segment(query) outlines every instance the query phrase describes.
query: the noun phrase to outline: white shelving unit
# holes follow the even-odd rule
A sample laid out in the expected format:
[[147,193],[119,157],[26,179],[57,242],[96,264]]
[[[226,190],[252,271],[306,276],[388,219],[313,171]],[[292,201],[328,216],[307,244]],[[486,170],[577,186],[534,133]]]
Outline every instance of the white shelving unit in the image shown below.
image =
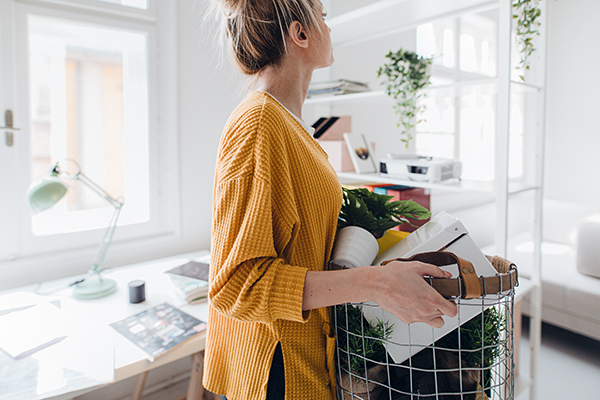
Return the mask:
[[[425,90],[428,97],[447,95],[454,96],[458,104],[461,89],[482,88],[495,96],[494,163],[494,179],[490,181],[460,180],[438,183],[433,183],[402,180],[379,174],[337,173],[342,182],[351,184],[384,183],[411,186],[446,192],[492,194],[495,202],[495,239],[492,247],[495,254],[511,259],[508,246],[509,216],[513,199],[526,196],[532,200],[532,224],[529,232],[534,244],[531,279],[526,282],[527,290],[520,290],[521,296],[526,292],[531,298],[532,310],[532,321],[530,327],[531,365],[529,377],[520,377],[517,389],[523,390],[523,381],[529,400],[537,399],[537,378],[539,349],[541,342],[541,233],[543,169],[545,87],[545,39],[546,11],[544,2],[540,3],[542,14],[541,38],[536,45],[537,62],[532,65],[532,72],[526,73],[526,82],[515,81],[511,59],[515,54],[512,42],[512,0],[381,0],[370,2],[366,5],[355,2],[357,7],[329,19],[334,49],[362,46],[371,41],[387,40],[391,36],[416,31],[420,25],[443,20],[458,19],[466,15],[479,14],[497,16],[496,44],[496,72],[491,76],[434,65],[433,77],[437,73],[451,83],[432,84]],[[529,157],[524,156],[523,167],[525,177],[516,178],[510,176],[511,132],[511,103],[516,95],[533,96],[532,107],[527,107],[523,144],[529,151]],[[375,90],[363,93],[311,98],[306,101],[306,107],[312,107],[322,113],[329,109],[330,115],[334,107],[365,106],[365,110],[358,109],[357,113],[366,113],[368,104],[387,98],[383,90]],[[460,110],[456,107],[455,125],[460,131]],[[344,0],[330,0],[324,4],[334,11],[336,3]],[[355,76],[336,76],[330,72],[329,79],[343,78],[358,80]],[[458,47],[459,35],[456,31],[454,37]],[[520,400],[525,393],[516,393]],[[352,7],[347,3],[342,5],[347,9]]]

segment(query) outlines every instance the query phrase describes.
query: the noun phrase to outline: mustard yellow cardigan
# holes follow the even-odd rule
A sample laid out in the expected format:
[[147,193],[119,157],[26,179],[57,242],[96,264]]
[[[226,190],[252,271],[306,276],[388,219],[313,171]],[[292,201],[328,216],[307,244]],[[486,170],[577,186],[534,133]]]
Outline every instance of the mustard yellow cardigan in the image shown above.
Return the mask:
[[342,197],[339,181],[327,159],[327,155],[302,126],[279,102],[265,92],[252,92],[232,113],[221,138],[214,188],[209,302],[210,306],[203,382],[206,388],[231,400],[265,399],[270,367],[276,345],[280,341],[284,358],[286,399],[328,400],[334,398],[333,364],[334,340],[328,308],[302,312],[303,287],[307,271],[325,270],[332,249]]

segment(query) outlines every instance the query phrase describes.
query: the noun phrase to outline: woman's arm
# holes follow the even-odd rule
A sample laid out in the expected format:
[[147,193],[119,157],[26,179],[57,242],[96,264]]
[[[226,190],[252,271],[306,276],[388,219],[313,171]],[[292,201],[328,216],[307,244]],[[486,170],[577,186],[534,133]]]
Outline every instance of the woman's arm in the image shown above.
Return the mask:
[[403,262],[396,261],[383,266],[370,266],[333,271],[308,271],[306,276],[303,295],[303,310],[308,310],[351,302],[360,302],[373,301],[381,307],[407,323],[424,322],[438,329],[444,325],[442,315],[453,317],[457,314],[457,308],[454,303],[445,299],[422,278],[426,276],[448,278],[450,274],[445,272],[433,265],[415,261]]

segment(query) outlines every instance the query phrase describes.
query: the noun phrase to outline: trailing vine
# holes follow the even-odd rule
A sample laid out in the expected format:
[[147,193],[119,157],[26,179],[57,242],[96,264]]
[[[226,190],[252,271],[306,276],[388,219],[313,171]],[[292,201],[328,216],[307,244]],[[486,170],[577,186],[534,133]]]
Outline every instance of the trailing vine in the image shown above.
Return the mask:
[[513,19],[517,21],[516,30],[516,36],[517,46],[521,56],[519,64],[517,68],[520,72],[521,81],[525,81],[524,72],[530,68],[530,62],[529,58],[535,50],[533,43],[534,37],[540,35],[539,29],[540,25],[539,18],[541,14],[541,10],[538,6],[540,0],[512,0],[513,12]]
[[418,104],[418,99],[426,95],[418,92],[429,83],[430,76],[428,72],[428,68],[431,64],[431,59],[425,58],[413,52],[401,48],[396,52],[390,51],[385,57],[390,60],[378,69],[377,74],[377,78],[383,78],[383,83],[386,88],[386,94],[396,100],[394,107],[399,117],[398,127],[404,129],[401,141],[408,147],[409,142],[413,139],[412,130],[420,121],[419,117],[425,107]]

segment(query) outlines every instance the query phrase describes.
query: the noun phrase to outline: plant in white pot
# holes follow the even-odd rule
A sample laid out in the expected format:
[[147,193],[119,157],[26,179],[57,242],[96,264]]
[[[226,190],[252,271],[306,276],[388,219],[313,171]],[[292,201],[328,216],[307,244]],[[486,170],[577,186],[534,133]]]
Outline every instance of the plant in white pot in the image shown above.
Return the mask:
[[338,223],[338,232],[331,260],[336,266],[349,268],[370,265],[376,257],[379,251],[379,246],[377,239],[383,236],[387,230],[405,223],[411,224],[409,219],[422,220],[429,218],[431,214],[429,210],[412,200],[391,201],[393,197],[375,193],[363,188],[351,189],[343,188],[344,197]]

